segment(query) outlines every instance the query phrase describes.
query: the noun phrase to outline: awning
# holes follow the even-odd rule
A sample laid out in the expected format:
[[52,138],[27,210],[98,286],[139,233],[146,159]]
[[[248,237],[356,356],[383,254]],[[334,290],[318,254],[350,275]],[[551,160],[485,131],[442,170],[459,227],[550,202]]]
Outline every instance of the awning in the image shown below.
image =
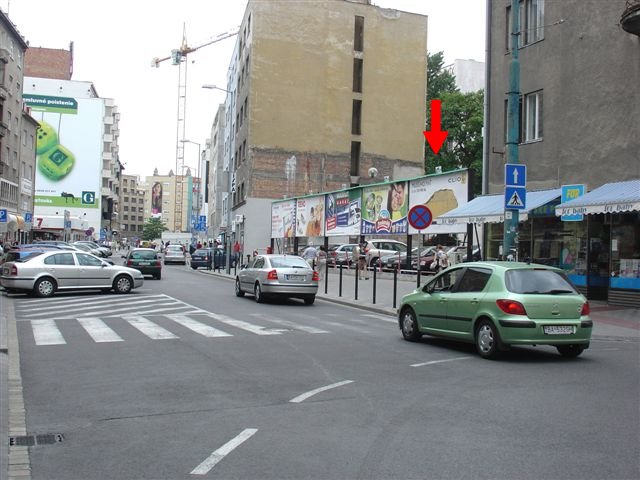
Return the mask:
[[7,216],[7,220],[6,224],[8,232],[14,232],[20,230],[24,230],[25,226],[24,218],[22,216],[9,213]]
[[582,196],[570,201],[561,204],[556,207],[556,216],[567,215],[610,213],[640,211],[640,179],[635,180],[605,184],[593,190]]
[[[504,194],[498,194],[496,195],[485,195],[477,197],[469,202],[438,217],[438,223],[446,225],[461,223],[500,223],[504,222],[504,217],[505,205]],[[561,188],[548,190],[527,191],[526,198],[527,210],[520,210],[519,221],[525,221],[528,219],[528,213],[533,210],[561,197]]]

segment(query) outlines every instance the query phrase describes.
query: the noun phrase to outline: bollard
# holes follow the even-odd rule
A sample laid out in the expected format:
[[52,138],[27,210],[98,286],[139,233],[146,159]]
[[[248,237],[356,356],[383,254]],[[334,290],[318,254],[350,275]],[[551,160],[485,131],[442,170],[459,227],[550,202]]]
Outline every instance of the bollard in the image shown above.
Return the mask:
[[375,304],[376,302],[376,270],[377,270],[374,266],[373,271],[373,299],[372,303]]
[[360,272],[359,268],[360,267],[356,268],[355,277],[355,296],[354,298],[357,302],[358,298],[358,292],[359,278]]
[[339,297],[343,296],[342,295],[342,274],[343,266],[341,262],[339,270]]
[[397,298],[397,270],[394,269],[393,284],[393,306],[394,310],[396,308]]
[[325,279],[325,291],[324,289],[325,296],[328,292],[328,281],[329,273],[328,275],[329,269],[328,271],[328,267],[325,263],[324,273]]
[[417,288],[420,288],[421,276],[421,270],[420,261],[418,261],[417,268]]

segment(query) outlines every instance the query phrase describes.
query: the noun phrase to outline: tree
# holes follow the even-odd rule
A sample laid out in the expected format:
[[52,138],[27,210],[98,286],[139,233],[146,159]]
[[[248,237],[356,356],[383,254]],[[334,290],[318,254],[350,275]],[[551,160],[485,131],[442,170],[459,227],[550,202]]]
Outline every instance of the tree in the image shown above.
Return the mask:
[[146,241],[152,241],[158,238],[161,238],[162,232],[166,231],[168,230],[160,218],[152,217],[148,219],[143,228],[142,239]]
[[425,147],[425,173],[435,173],[435,166],[441,166],[443,171],[467,168],[473,172],[474,183],[473,188],[474,194],[479,195],[482,190],[482,170],[483,140],[482,136],[484,93],[481,89],[479,92],[461,93],[455,86],[455,75],[443,69],[443,51],[428,56],[429,63],[428,72],[427,99],[428,97],[427,109],[428,129],[431,115],[430,99],[441,99],[441,123],[442,129],[448,131],[447,139],[436,156],[427,143]]

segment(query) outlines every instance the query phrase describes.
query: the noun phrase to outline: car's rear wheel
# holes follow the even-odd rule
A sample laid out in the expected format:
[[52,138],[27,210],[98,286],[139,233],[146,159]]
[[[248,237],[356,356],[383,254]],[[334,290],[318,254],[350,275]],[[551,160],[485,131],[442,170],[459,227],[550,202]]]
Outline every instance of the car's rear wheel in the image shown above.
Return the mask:
[[192,264],[191,267],[193,270],[197,270],[198,267],[197,266]]
[[401,314],[400,321],[402,334],[405,340],[414,342],[419,340],[422,336],[421,332],[420,332],[415,312],[410,308],[405,308]]
[[482,320],[477,324],[475,337],[476,348],[480,356],[487,359],[493,359],[498,357],[501,352],[501,342],[497,331],[493,323],[488,320]]
[[49,277],[45,277],[40,279],[35,283],[34,288],[34,294],[39,297],[51,297],[54,293],[56,289],[56,281]]
[[559,345],[556,347],[560,355],[567,358],[575,358],[579,356],[586,349],[582,345],[578,345],[572,344],[574,345]]
[[304,301],[305,305],[312,305],[315,301],[316,296],[314,295],[306,295],[308,296],[304,297]]
[[259,283],[256,283],[256,284],[254,288],[254,293],[255,301],[258,303],[264,303],[264,297]]
[[237,277],[235,284],[235,293],[237,297],[243,297],[244,295],[244,290],[243,292],[240,285],[240,281]]
[[156,276],[155,274],[155,278],[158,280],[161,280],[162,276],[161,272],[160,274],[159,272]]
[[131,278],[125,275],[120,275],[114,280],[113,287],[116,293],[121,294],[126,294],[131,291],[133,286]]

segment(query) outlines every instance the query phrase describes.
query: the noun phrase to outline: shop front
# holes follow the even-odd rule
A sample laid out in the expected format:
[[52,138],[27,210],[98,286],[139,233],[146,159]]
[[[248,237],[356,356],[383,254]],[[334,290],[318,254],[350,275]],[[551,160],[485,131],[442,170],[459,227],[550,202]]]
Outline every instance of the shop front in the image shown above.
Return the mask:
[[562,221],[564,230],[573,232],[574,238],[569,252],[576,260],[576,266],[570,273],[574,282],[586,292],[589,299],[607,300],[610,304],[635,307],[640,307],[640,180],[605,184],[578,198],[559,204],[554,211],[559,218],[579,216],[579,221]]

